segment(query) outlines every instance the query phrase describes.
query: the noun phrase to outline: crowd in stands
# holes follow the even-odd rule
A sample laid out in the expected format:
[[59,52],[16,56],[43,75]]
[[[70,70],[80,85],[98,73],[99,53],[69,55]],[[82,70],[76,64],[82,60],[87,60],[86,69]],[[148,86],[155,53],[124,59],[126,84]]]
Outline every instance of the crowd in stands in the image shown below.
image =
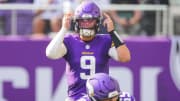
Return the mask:
[[[71,3],[70,4],[71,10],[73,10],[75,6],[79,4],[82,0],[0,0],[1,5],[2,4],[9,3],[28,3],[38,5],[45,5],[58,4],[61,9],[57,10],[45,10],[39,9],[31,11],[19,10],[17,12],[17,32],[15,32],[19,35],[30,35],[40,37],[48,35],[51,33],[58,32],[61,27],[61,23],[62,17],[64,13],[67,8],[67,1]],[[155,33],[155,22],[156,24],[155,15],[156,13],[152,11],[145,12],[141,11],[121,11],[113,10],[109,9],[109,11],[107,11],[111,16],[116,25],[116,29],[121,33],[125,35],[144,35],[153,36]],[[166,0],[94,0],[100,7],[105,5],[116,4],[162,4],[169,5],[170,3]],[[0,35],[8,35],[12,34],[11,31],[11,11],[9,10],[0,10]],[[66,5],[64,5],[65,3],[66,1]]]

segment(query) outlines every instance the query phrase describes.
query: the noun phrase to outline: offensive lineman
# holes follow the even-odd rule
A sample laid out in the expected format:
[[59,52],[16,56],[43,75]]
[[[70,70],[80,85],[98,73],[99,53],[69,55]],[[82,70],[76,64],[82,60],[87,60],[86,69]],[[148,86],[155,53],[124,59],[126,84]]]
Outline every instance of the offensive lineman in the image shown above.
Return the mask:
[[97,73],[95,74],[89,78],[88,79],[86,83],[87,94],[82,97],[81,99],[77,100],[78,101],[135,101],[135,98],[127,92],[123,92],[120,90],[119,83],[112,77],[107,74],[103,73]]

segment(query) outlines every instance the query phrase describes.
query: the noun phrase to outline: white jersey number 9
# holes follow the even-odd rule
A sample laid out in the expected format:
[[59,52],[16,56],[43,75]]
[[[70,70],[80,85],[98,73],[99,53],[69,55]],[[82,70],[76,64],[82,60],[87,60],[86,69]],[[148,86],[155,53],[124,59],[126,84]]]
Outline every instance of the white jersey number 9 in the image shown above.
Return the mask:
[[95,74],[95,72],[96,60],[94,56],[81,56],[80,61],[80,65],[82,69],[89,69],[89,73],[91,73],[89,75],[85,73],[80,73],[81,80],[82,79],[88,79],[91,75]]

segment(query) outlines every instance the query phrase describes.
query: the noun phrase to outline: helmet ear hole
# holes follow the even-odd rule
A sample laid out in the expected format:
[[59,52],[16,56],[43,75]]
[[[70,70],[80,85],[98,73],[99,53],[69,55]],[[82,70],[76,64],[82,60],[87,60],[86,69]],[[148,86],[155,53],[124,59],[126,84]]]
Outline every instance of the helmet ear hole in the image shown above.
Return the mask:
[[96,28],[97,28],[96,32],[99,32],[100,31],[99,24],[96,24]]
[[97,20],[96,28],[96,32],[99,32],[100,30],[100,20]]
[[79,25],[77,21],[75,21],[74,24],[74,28],[75,32],[79,32]]
[[100,32],[101,29],[100,28],[102,22],[100,17],[98,20],[97,18],[97,22],[95,30],[96,32]]
[[73,20],[71,20],[70,25],[71,23],[70,29],[71,31],[75,31],[75,23],[77,23]]

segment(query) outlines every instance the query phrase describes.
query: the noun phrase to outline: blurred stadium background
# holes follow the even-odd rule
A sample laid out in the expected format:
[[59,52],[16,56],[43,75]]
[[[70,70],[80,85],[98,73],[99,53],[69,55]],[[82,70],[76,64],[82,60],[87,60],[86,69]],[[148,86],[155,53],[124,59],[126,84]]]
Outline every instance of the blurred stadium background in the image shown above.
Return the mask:
[[[140,4],[101,4],[100,0],[99,5],[103,11],[115,10],[118,11],[135,11],[137,10],[142,12],[142,19],[139,21],[140,29],[139,33],[134,34],[122,33],[120,34],[126,42],[132,54],[132,61],[128,63],[117,63],[116,61],[110,60],[110,74],[116,78],[117,78],[123,91],[128,91],[136,97],[136,101],[180,101],[180,36],[180,0],[170,0],[165,2],[165,0],[153,0],[140,0]],[[0,0],[0,101],[63,101],[67,95],[66,91],[67,87],[65,77],[65,62],[63,59],[53,60],[46,58],[45,53],[45,49],[48,43],[55,33],[50,31],[41,36],[33,32],[33,19],[35,16],[34,11],[38,9],[48,10],[52,10],[66,9],[67,5],[60,4],[44,5],[46,4],[38,5],[34,4],[32,0]],[[70,6],[76,6],[74,3]]]

